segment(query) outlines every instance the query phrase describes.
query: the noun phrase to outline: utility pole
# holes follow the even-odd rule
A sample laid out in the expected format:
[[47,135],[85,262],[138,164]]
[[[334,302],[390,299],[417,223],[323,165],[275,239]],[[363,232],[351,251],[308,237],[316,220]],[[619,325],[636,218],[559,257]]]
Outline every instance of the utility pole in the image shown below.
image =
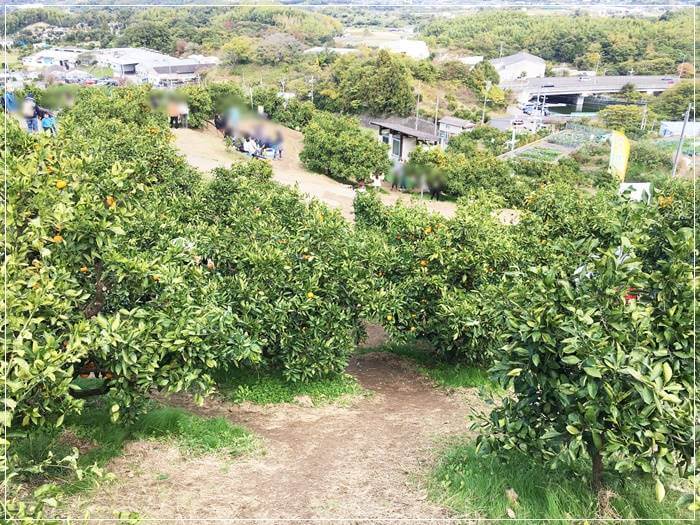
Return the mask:
[[438,121],[439,101],[439,94],[436,98],[435,112],[434,121],[434,134],[437,135],[438,125]]
[[647,120],[647,116],[648,108],[647,104],[644,104],[643,111],[643,113],[641,121],[640,129],[643,130],[646,128]]
[[512,130],[511,145],[510,151],[512,152],[514,150],[515,146],[515,142],[516,129],[514,125],[511,125]]
[[310,99],[313,105],[314,102],[314,85],[315,79],[313,75],[312,75],[310,79],[311,90],[310,91]]
[[503,55],[503,42],[500,43],[499,57],[500,59]]
[[543,97],[542,103],[540,107],[540,115],[542,119],[544,117],[544,113],[546,100],[546,94],[544,94]]
[[282,93],[286,93],[285,87],[286,85],[286,81],[283,77],[280,81],[280,84],[282,89]]
[[418,91],[416,94],[416,104],[415,123],[415,128],[417,131],[418,127],[419,107],[420,98],[420,94]]
[[685,133],[690,114],[693,107],[692,103],[689,103],[688,108],[685,114],[680,138],[675,155],[672,173],[672,178],[675,177],[679,160],[681,155],[684,138]]
[[485,122],[485,118],[486,104],[489,90],[490,90],[492,82],[487,80],[485,86],[484,101],[482,109],[482,113],[481,124],[483,125]]

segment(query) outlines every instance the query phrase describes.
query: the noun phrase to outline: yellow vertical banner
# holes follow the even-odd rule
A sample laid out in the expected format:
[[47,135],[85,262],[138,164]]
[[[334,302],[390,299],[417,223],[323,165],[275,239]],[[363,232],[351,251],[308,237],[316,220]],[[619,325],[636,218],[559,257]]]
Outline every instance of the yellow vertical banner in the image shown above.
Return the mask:
[[630,150],[630,143],[627,137],[621,132],[617,131],[613,131],[610,138],[611,146],[609,166],[609,169],[612,175],[619,179],[620,183],[624,181],[628,161]]

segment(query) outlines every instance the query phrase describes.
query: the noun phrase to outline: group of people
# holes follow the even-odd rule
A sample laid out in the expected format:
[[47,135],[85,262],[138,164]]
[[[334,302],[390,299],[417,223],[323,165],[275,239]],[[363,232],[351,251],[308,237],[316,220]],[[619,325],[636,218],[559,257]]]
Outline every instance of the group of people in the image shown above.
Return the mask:
[[[21,111],[26,124],[27,130],[30,133],[38,132],[40,129],[46,133],[56,134],[56,123],[55,114],[47,109],[40,107],[36,102],[32,94],[28,94],[23,101]],[[8,106],[7,102],[4,98],[4,104],[7,111]]]
[[[252,157],[261,158],[269,158],[271,154],[272,160],[282,159],[283,145],[283,138],[280,131],[276,131],[274,137],[268,137],[261,134],[252,133],[254,134],[243,133],[238,137],[233,137],[233,143],[238,150]],[[266,154],[269,150],[270,154]]]
[[235,149],[252,157],[259,158],[270,158],[274,160],[282,159],[283,147],[283,134],[278,130],[271,136],[265,134],[261,125],[257,126],[252,133],[241,131],[238,126],[240,115],[237,108],[233,108],[223,114],[216,114],[214,121],[216,129],[222,132],[225,140],[229,140]]
[[[383,179],[384,181],[384,176],[379,174],[375,174],[371,176],[371,187],[376,190],[379,190],[381,187]],[[356,191],[361,192],[366,192],[366,183],[364,179],[360,179],[358,183]]]
[[411,187],[419,185],[421,193],[429,193],[431,200],[440,200],[445,186],[445,176],[440,169],[424,166],[420,167],[412,166],[410,170],[405,165],[396,160],[392,172],[392,181],[391,190],[397,190],[403,192],[408,190],[409,184]]
[[167,111],[169,118],[171,128],[187,128],[188,126],[189,107],[186,101],[182,100],[181,101],[171,100],[167,106]]

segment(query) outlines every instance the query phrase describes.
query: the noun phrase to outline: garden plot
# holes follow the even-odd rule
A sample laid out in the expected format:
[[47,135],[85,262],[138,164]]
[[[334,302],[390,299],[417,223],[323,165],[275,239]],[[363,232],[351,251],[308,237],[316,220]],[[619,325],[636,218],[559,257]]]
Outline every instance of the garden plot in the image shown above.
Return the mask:
[[537,161],[554,162],[565,156],[573,154],[586,144],[599,143],[607,138],[608,132],[599,128],[572,124],[568,124],[566,129],[555,133],[500,156],[504,158],[514,158]]

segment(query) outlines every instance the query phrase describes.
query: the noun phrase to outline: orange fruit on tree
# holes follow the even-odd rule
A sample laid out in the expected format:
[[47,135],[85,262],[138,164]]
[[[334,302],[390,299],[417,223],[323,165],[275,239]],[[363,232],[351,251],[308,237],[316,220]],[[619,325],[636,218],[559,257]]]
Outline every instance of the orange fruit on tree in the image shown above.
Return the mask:
[[55,182],[55,184],[56,188],[60,190],[64,189],[67,185],[67,181],[62,179],[60,179]]
[[56,234],[58,235],[54,235],[52,239],[54,243],[59,243],[63,242],[64,238],[60,235]]
[[423,267],[427,267],[428,265],[428,261],[424,259],[420,260],[420,265]]
[[113,208],[116,204],[115,198],[111,195],[106,197],[105,202],[106,203],[108,207]]
[[309,292],[306,294],[308,299],[313,299],[315,296],[313,292]]
[[86,273],[88,272],[88,268],[86,266],[82,266],[80,269],[81,274],[82,273]]
[[672,204],[674,199],[673,200],[673,196],[667,196],[669,197],[661,196],[658,199],[659,207],[664,208]]

